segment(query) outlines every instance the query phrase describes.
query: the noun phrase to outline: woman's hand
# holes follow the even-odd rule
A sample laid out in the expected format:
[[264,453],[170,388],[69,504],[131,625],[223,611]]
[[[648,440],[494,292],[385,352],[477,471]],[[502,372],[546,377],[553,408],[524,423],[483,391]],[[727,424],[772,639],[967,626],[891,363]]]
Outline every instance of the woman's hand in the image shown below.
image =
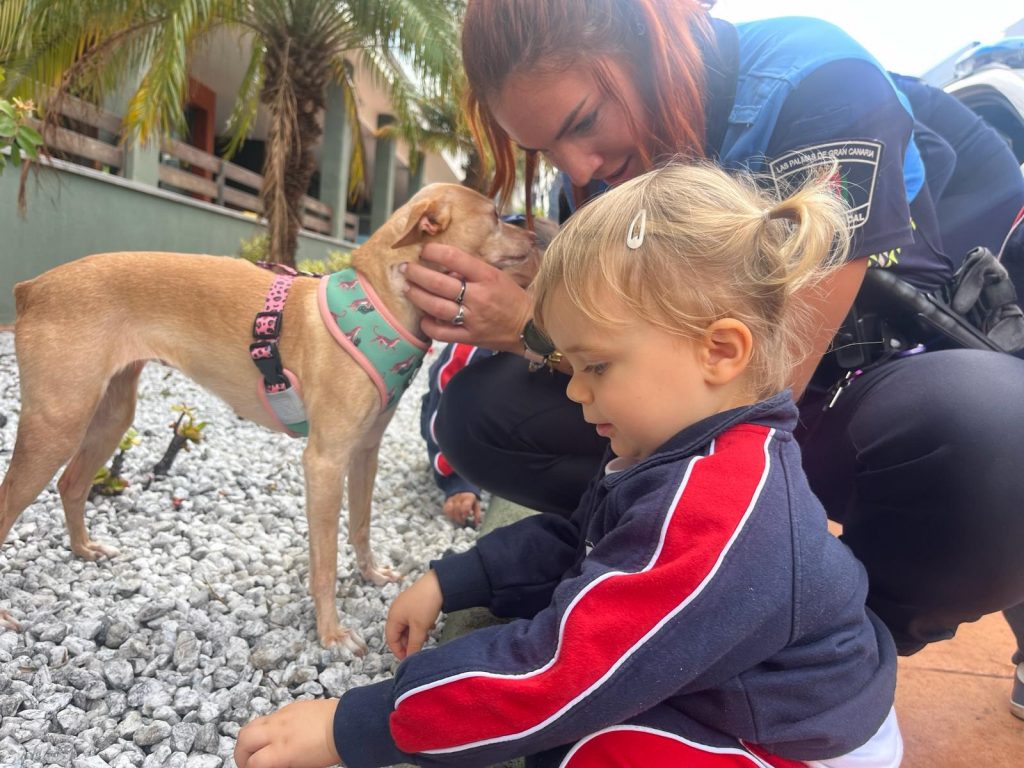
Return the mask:
[[403,660],[410,654],[420,650],[441,612],[443,601],[443,596],[436,573],[430,570],[410,587],[399,594],[390,607],[385,627],[385,638],[388,646],[398,660]]
[[323,768],[340,764],[340,758],[334,743],[333,725],[336,708],[339,704],[337,699],[320,699],[290,703],[273,714],[254,719],[240,730],[234,752],[234,759],[238,768]]
[[[421,260],[436,264],[443,272],[418,263],[408,263],[403,270],[407,279],[406,297],[425,314],[420,327],[426,335],[438,341],[467,343],[493,350],[521,354],[523,349],[519,334],[532,312],[532,302],[527,292],[516,284],[511,277],[480,259],[451,246],[429,243],[422,250]],[[461,326],[453,325],[452,320],[460,309],[456,299],[460,294],[462,278],[467,282],[462,302],[464,322]]]
[[481,520],[481,507],[479,498],[473,492],[460,492],[450,496],[444,501],[443,510],[446,517],[457,525],[462,526],[468,524],[474,527],[478,526]]

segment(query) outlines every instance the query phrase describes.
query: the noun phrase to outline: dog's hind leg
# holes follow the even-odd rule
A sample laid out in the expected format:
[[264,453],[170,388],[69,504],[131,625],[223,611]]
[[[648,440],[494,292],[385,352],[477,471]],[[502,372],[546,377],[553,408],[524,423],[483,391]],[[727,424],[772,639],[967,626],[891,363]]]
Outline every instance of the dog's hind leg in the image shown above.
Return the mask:
[[377,564],[372,551],[370,540],[370,527],[372,508],[372,495],[377,471],[380,444],[389,419],[382,419],[364,439],[353,455],[348,476],[349,538],[349,542],[354,549],[358,568],[365,579],[378,586],[401,581],[403,576],[388,567]]
[[77,452],[68,464],[57,485],[61,496],[72,550],[78,557],[93,561],[102,556],[113,557],[120,553],[116,549],[90,539],[85,523],[85,506],[97,471],[113,453],[134,419],[138,381],[144,362],[137,362],[127,366],[113,376],[92,418]]
[[82,413],[69,417],[65,415],[46,413],[23,400],[14,449],[3,481],[0,485],[0,546],[5,541],[14,523],[24,509],[36,499],[59,469],[75,451],[82,437],[90,414]]
[[[44,382],[40,368],[34,365],[21,365],[21,410],[13,453],[0,489],[0,546],[4,543],[18,517],[36,499],[60,468],[78,448],[102,391],[103,381],[93,382],[93,386],[73,392],[53,392],[53,381],[61,382],[62,377],[47,375]],[[16,628],[16,623],[7,611],[0,610],[0,623]]]

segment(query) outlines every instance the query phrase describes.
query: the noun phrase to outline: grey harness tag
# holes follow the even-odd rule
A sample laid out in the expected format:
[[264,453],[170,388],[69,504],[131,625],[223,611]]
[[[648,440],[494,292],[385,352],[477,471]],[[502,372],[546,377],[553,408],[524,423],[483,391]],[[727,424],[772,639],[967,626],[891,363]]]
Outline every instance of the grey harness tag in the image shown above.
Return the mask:
[[271,409],[282,423],[288,426],[298,424],[307,420],[306,415],[302,401],[294,386],[277,392],[265,392],[266,399]]

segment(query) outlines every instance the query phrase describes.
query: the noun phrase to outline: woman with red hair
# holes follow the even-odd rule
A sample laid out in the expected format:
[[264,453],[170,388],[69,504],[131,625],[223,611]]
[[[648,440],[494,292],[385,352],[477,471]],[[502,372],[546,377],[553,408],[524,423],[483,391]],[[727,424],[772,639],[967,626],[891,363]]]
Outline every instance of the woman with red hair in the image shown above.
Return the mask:
[[[868,269],[888,271],[924,291],[946,283],[966,254],[944,252],[907,100],[881,65],[845,33],[817,19],[776,19],[733,25],[709,16],[705,3],[683,0],[469,0],[462,42],[471,125],[495,160],[494,192],[508,198],[516,184],[515,155],[524,151],[528,200],[539,155],[562,172],[564,204],[570,209],[672,156],[706,157],[727,168],[749,170],[783,190],[825,163],[838,162],[835,187],[848,203],[853,242],[848,261],[825,286],[805,296],[806,323],[813,336],[789,381],[801,412],[800,438],[811,486],[870,575],[869,606],[885,621],[904,655],[953,636],[959,624],[1024,602],[1024,512],[1024,474],[1019,469],[1024,453],[1024,362],[1001,352],[929,348],[930,339],[902,338],[855,301]],[[569,515],[598,468],[606,443],[565,396],[567,366],[531,323],[529,294],[483,263],[450,247],[429,245],[422,254],[443,272],[410,263],[408,297],[428,315],[422,329],[436,340],[476,343],[503,353],[460,373],[450,381],[434,424],[439,444],[457,472],[488,491],[544,512]],[[1014,217],[1008,208],[1004,227],[971,233],[967,240],[997,250]],[[466,279],[462,325],[453,326],[460,276]]]

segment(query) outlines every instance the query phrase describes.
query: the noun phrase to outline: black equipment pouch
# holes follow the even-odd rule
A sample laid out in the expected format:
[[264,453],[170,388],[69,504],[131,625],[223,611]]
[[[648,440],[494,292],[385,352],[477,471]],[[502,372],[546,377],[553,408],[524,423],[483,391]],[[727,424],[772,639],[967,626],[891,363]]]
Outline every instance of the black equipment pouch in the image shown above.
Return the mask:
[[1018,305],[1014,286],[1005,268],[987,248],[978,247],[972,250],[949,282],[932,292],[922,291],[885,269],[869,268],[854,306],[838,332],[833,346],[836,362],[843,369],[863,368],[923,344],[929,349],[968,348],[1014,353],[1024,348],[1024,313]]
[[965,318],[970,325],[978,330],[1001,351],[1012,353],[1024,349],[1024,314],[1018,304],[1018,299],[1014,285],[1002,263],[987,248],[979,247],[970,251],[951,283],[943,288],[940,296],[954,313]]

